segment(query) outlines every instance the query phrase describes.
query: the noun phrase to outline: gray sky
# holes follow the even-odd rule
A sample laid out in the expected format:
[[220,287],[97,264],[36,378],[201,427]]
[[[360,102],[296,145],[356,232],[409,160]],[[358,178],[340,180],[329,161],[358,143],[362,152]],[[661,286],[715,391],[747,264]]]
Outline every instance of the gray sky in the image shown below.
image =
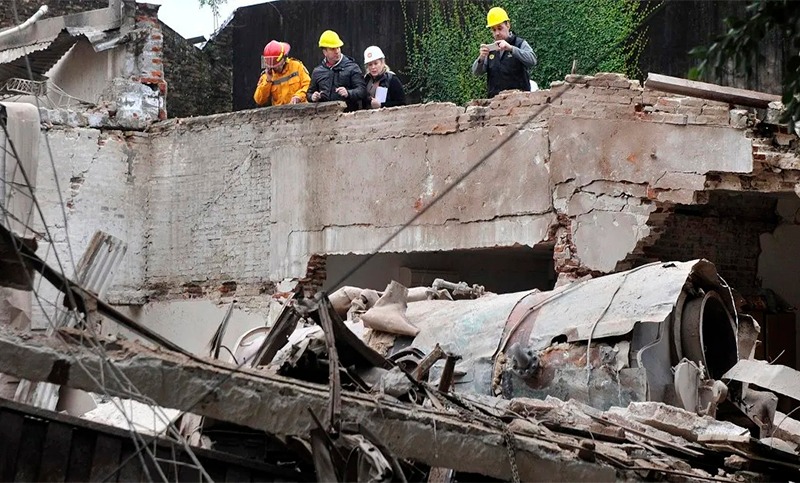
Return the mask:
[[[199,5],[199,0],[136,0],[141,2],[161,5],[159,12],[159,19],[181,35],[187,38],[203,35],[209,37],[214,31],[214,20],[210,8],[206,6],[201,9]],[[236,8],[265,2],[267,0],[229,0],[220,6],[220,25],[224,22]]]

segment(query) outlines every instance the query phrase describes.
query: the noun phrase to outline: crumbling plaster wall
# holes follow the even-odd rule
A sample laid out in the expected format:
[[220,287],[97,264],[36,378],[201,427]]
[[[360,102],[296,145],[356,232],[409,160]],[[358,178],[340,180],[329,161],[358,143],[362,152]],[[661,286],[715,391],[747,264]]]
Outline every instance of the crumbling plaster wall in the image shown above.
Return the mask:
[[[234,298],[264,319],[269,316],[268,295],[289,289],[281,280],[312,278],[321,286],[325,276],[324,255],[362,255],[372,251],[454,182],[494,146],[528,120],[509,143],[380,251],[387,253],[432,252],[482,248],[554,245],[555,271],[569,277],[617,270],[629,254],[654,241],[674,205],[704,203],[707,189],[793,192],[798,163],[791,153],[775,154],[771,143],[751,138],[741,115],[723,104],[642,90],[637,83],[615,75],[571,77],[548,90],[531,93],[510,93],[463,107],[447,104],[430,104],[344,114],[337,104],[288,106],[161,122],[138,134],[82,129],[53,129],[50,136],[62,144],[62,189],[73,179],[77,193],[69,209],[73,246],[78,254],[95,228],[103,228],[127,241],[131,248],[111,293],[113,303],[149,303],[144,310],[132,309],[130,313],[152,326],[167,327],[162,320],[188,313],[183,305],[197,304],[192,316],[194,332],[205,334],[223,317],[223,306]],[[97,157],[85,176],[74,175],[88,169],[70,164]],[[234,312],[244,325],[254,323],[244,311]],[[51,213],[59,213],[51,190]]]
[[[490,101],[477,101],[465,108],[444,103],[343,114],[334,106],[290,106],[161,123],[152,129],[150,247],[146,280],[155,285],[175,285],[193,281],[213,288],[229,278],[245,286],[290,278],[303,278],[311,254],[368,254],[425,206],[531,115],[542,112],[474,173],[380,251],[387,252],[432,251],[536,244],[555,241],[562,272],[611,272],[650,232],[650,215],[673,203],[695,203],[695,193],[704,190],[707,174],[718,172],[739,174],[752,172],[752,145],[739,124],[731,126],[731,113],[727,104],[666,95],[641,89],[636,82],[611,74],[594,77],[573,76],[543,92],[503,94]],[[174,269],[174,260],[187,260],[179,272]]]
[[[112,302],[128,301],[138,294],[145,282],[146,243],[144,230],[146,213],[145,207],[146,193],[143,181],[149,178],[146,173],[148,167],[138,153],[146,152],[147,137],[138,133],[128,133],[81,128],[56,128],[46,130],[41,140],[36,192],[47,227],[52,237],[52,246],[47,239],[40,241],[39,254],[56,268],[60,262],[68,276],[74,273],[72,259],[77,263],[96,230],[102,230],[128,243],[128,251],[116,273],[113,287],[108,296]],[[41,286],[43,300],[56,301],[56,291],[44,282]],[[43,327],[46,321],[38,304],[34,304],[35,327]],[[37,212],[33,216],[35,230],[45,235],[45,228]],[[52,314],[52,307],[44,306],[48,314]]]

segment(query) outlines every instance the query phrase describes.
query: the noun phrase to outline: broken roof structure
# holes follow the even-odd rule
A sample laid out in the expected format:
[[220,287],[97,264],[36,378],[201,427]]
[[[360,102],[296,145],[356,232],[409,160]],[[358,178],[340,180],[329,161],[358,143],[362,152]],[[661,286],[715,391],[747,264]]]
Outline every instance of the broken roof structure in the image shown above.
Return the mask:
[[[112,452],[88,451],[80,436],[63,441],[74,455],[59,474],[158,477],[221,479],[205,465],[229,464],[222,478],[247,469],[267,478],[449,481],[469,474],[513,480],[697,479],[731,481],[753,478],[796,478],[799,423],[789,415],[798,395],[793,389],[799,350],[766,368],[758,359],[781,357],[782,343],[797,341],[794,316],[777,299],[800,303],[795,263],[784,255],[800,239],[798,138],[775,120],[774,97],[654,76],[646,87],[621,75],[573,76],[535,93],[506,93],[462,107],[444,102],[346,114],[337,103],[290,106],[160,122],[163,76],[146,75],[157,57],[128,57],[136,66],[105,110],[79,119],[59,110],[33,109],[7,103],[1,120],[6,151],[3,168],[4,193],[0,261],[18,269],[0,273],[0,366],[3,394],[42,408],[83,412],[65,401],[120,405],[120,397],[154,404],[160,448],[177,448],[171,459],[148,445],[158,437],[128,426],[131,444],[119,443]],[[37,72],[44,72],[67,43],[79,38],[98,49],[122,47],[133,36],[158,48],[153,16],[125,17],[126,3],[113,2],[78,26],[75,16],[38,21],[3,51],[7,74],[13,74],[16,48],[32,48]],[[7,479],[50,478],[32,463],[56,443],[38,421],[82,427],[82,423],[7,403],[0,416],[37,437],[4,442],[0,471]],[[161,407],[184,411],[180,422],[161,412]],[[117,437],[92,426],[93,441]],[[232,460],[218,454],[233,447],[240,453]],[[193,455],[194,448],[210,445],[215,452]]]

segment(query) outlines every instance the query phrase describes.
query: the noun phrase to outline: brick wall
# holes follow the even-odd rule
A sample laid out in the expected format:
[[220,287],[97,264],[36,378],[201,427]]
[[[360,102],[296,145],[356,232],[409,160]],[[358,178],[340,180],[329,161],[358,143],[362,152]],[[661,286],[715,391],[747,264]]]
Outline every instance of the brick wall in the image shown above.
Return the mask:
[[[164,74],[169,86],[167,97],[170,117],[186,117],[227,112],[231,111],[231,73],[230,68],[219,62],[218,50],[210,49],[201,50],[190,44],[181,35],[162,23],[161,29],[163,36],[163,59]],[[221,38],[215,48],[219,49],[223,42]],[[229,59],[224,60],[229,63]]]
[[761,285],[758,279],[758,258],[761,251],[759,239],[761,234],[773,232],[778,223],[775,207],[777,203],[775,198],[763,195],[713,193],[706,205],[677,207],[674,213],[666,217],[658,240],[651,246],[644,249],[644,257],[639,261],[670,260],[684,261],[699,258],[705,258],[715,263],[720,274],[730,285],[745,295],[755,294]]
[[[0,2],[0,29],[6,28],[17,24],[23,22],[36,12],[42,4],[46,4],[49,10],[45,18],[61,16],[79,12],[108,7],[108,0],[15,0],[4,0]],[[16,3],[18,22],[15,21],[14,12],[14,3]]]

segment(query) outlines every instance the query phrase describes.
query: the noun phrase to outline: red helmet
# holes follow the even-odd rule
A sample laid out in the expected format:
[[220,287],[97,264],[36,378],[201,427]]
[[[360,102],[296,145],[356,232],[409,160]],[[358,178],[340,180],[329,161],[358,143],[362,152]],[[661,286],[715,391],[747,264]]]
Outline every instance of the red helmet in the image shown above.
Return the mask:
[[272,40],[265,46],[262,57],[262,68],[274,68],[286,59],[290,50],[290,46],[288,43]]

